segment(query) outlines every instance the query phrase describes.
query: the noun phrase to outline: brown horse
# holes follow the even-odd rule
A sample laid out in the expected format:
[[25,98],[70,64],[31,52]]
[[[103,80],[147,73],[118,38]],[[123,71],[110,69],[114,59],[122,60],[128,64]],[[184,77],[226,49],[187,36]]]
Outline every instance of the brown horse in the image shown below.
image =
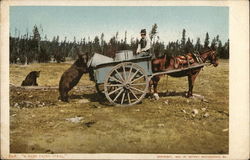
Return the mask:
[[[160,58],[152,60],[152,69],[154,73],[159,72],[163,72],[165,71],[177,69],[190,66],[194,66],[201,63],[205,63],[208,59],[209,60],[211,65],[212,63],[214,67],[218,67],[218,61],[216,56],[216,52],[210,49],[200,54],[198,58],[194,55],[195,54],[189,53],[185,56],[183,57],[189,57],[186,60],[187,63],[179,63],[182,61],[177,61],[184,56],[166,58],[166,55]],[[177,72],[166,74],[175,77],[182,77],[186,76],[188,77],[188,81],[189,89],[187,95],[187,97],[191,97],[195,80],[200,71],[203,67],[198,68],[187,70],[184,72]],[[149,88],[151,92],[151,86],[153,85],[155,99],[159,99],[159,97],[157,91],[157,86],[160,79],[161,75],[153,76],[150,82],[150,86]],[[192,64],[188,62],[192,60]],[[188,59],[190,58],[191,55],[191,59]]]

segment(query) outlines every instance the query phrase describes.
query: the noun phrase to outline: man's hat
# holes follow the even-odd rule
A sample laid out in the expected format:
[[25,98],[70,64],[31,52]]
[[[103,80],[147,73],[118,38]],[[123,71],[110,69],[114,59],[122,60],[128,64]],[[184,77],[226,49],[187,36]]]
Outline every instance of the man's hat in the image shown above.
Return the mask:
[[146,34],[146,29],[141,29],[141,33],[140,31],[141,34]]

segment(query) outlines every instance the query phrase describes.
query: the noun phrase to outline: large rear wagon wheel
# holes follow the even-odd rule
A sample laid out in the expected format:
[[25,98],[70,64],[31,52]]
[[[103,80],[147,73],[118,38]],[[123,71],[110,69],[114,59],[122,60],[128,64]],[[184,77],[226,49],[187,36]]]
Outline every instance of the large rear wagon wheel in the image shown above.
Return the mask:
[[144,69],[139,66],[139,65],[129,62],[125,62],[115,66],[110,72],[106,75],[104,85],[104,92],[106,97],[109,101],[111,103],[115,105],[120,105],[124,106],[129,105],[133,105],[138,103],[143,99],[146,94],[148,90],[148,80],[147,75],[144,70]]

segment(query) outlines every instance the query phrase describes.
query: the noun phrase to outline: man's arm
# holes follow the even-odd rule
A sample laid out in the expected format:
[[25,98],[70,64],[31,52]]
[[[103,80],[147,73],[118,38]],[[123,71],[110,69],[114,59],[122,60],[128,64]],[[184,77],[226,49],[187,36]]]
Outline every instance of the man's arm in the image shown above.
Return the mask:
[[140,53],[141,51],[141,46],[139,42],[136,53]]

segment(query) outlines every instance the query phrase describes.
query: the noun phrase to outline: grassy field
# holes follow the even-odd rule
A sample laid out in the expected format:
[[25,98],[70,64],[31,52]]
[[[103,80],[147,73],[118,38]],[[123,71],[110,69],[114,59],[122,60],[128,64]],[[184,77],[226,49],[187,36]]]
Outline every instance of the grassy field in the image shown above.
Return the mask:
[[[65,103],[58,101],[58,89],[43,89],[35,90],[12,87],[10,89],[10,152],[15,153],[166,153],[170,154],[179,153],[196,153],[200,154],[205,153],[213,153],[217,154],[228,153],[229,127],[229,64],[227,60],[220,60],[220,65],[216,68],[211,66],[207,67],[198,75],[194,89],[194,93],[204,96],[205,100],[197,98],[186,98],[182,96],[187,89],[187,78],[174,78],[165,76],[161,80],[159,85],[160,97],[159,101],[149,98],[145,98],[140,104],[129,107],[118,107],[107,105],[102,102],[107,100],[95,92],[94,83],[89,81],[88,75],[84,75],[79,84],[70,93],[70,103]],[[10,83],[20,85],[22,81],[29,72],[35,70],[41,70],[41,74],[38,80],[39,86],[57,86],[61,75],[71,64],[61,64],[51,63],[49,64],[32,64],[27,66],[17,65],[10,65]],[[66,119],[76,117],[81,117],[78,123],[74,123]]]

